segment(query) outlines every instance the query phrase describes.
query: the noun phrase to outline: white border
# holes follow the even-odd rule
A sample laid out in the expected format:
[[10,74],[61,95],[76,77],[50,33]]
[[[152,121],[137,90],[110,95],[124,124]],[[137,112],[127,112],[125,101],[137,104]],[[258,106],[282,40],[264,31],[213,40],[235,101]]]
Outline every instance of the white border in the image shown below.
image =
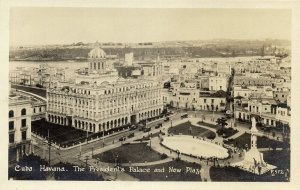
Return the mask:
[[[300,112],[299,107],[299,101],[300,93],[299,89],[300,79],[299,68],[300,60],[299,56],[300,52],[300,5],[299,1],[272,0],[258,1],[257,0],[247,1],[238,0],[234,1],[201,0],[196,2],[191,0],[182,1],[176,0],[145,0],[141,1],[135,0],[112,0],[108,1],[100,0],[97,1],[93,0],[66,0],[62,1],[56,0],[47,0],[43,1],[33,0],[15,0],[11,1],[5,0],[0,0],[0,56],[1,72],[0,79],[1,83],[0,88],[0,123],[1,121],[0,129],[0,151],[0,189],[33,189],[37,188],[42,189],[90,189],[95,188],[108,189],[123,189],[127,188],[134,189],[152,189],[156,188],[163,189],[229,189],[270,189],[274,190],[281,189],[300,189],[300,170],[298,157],[300,149],[299,143],[300,131],[296,119]],[[292,151],[291,162],[291,182],[287,183],[266,183],[253,182],[249,183],[241,182],[214,182],[210,183],[200,182],[80,182],[36,181],[7,181],[7,157],[8,153],[7,146],[8,139],[7,132],[8,94],[8,64],[9,34],[9,8],[13,6],[62,7],[96,7],[159,8],[253,8],[288,9],[292,9],[292,103],[292,115],[291,124],[292,136],[291,147]]]

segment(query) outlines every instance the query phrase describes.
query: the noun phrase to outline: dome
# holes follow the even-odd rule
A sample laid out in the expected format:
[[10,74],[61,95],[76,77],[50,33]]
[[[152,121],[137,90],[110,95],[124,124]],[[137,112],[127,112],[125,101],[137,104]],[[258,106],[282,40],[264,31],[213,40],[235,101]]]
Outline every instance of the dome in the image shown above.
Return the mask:
[[106,57],[106,53],[100,48],[98,43],[96,43],[96,45],[94,49],[89,52],[88,57],[91,58],[104,58]]

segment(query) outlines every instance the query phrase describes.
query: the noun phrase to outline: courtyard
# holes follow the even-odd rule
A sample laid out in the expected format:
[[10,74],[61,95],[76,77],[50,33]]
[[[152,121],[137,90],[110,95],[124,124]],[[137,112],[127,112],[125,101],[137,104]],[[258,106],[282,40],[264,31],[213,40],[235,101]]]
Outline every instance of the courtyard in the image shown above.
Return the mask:
[[[75,143],[80,141],[83,142],[85,141],[87,136],[87,132],[67,126],[63,126],[47,122],[44,119],[32,122],[32,132],[46,139],[48,138],[48,129],[49,131],[49,136],[52,142],[55,142],[57,145],[62,146],[71,146]],[[93,133],[88,133],[89,136]]]

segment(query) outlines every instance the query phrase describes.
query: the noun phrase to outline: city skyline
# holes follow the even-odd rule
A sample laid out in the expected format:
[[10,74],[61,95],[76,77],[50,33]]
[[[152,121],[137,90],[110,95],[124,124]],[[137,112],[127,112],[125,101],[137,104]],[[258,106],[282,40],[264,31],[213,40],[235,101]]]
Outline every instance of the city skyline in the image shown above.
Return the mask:
[[103,42],[135,43],[146,42],[179,41],[225,39],[235,39],[239,40],[244,39],[254,40],[269,39],[281,39],[290,40],[291,36],[291,11],[282,9],[262,9],[258,10],[250,9],[148,9],[123,9],[83,8],[27,8],[13,7],[10,12],[10,46],[31,45],[68,44],[79,42],[92,43],[96,41]]

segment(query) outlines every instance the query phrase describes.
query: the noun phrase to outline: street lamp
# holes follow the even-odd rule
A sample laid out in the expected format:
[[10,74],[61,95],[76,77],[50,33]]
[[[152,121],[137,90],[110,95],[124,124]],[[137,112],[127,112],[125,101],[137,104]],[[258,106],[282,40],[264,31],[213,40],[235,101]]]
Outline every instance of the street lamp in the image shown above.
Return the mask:
[[86,169],[87,167],[87,162],[89,158],[88,154],[85,159],[86,165]]
[[102,144],[104,148],[104,129],[102,132]]
[[[117,164],[118,155],[116,155],[115,160],[115,167],[117,168]],[[116,180],[117,178],[117,169],[115,170],[116,171],[115,176]]]
[[94,146],[92,146],[92,158],[93,156]]
[[79,147],[80,149],[80,154],[79,155],[81,156],[82,149],[82,145],[81,142]]
[[88,145],[88,128],[87,130],[86,133],[87,131],[86,136],[86,142]]

